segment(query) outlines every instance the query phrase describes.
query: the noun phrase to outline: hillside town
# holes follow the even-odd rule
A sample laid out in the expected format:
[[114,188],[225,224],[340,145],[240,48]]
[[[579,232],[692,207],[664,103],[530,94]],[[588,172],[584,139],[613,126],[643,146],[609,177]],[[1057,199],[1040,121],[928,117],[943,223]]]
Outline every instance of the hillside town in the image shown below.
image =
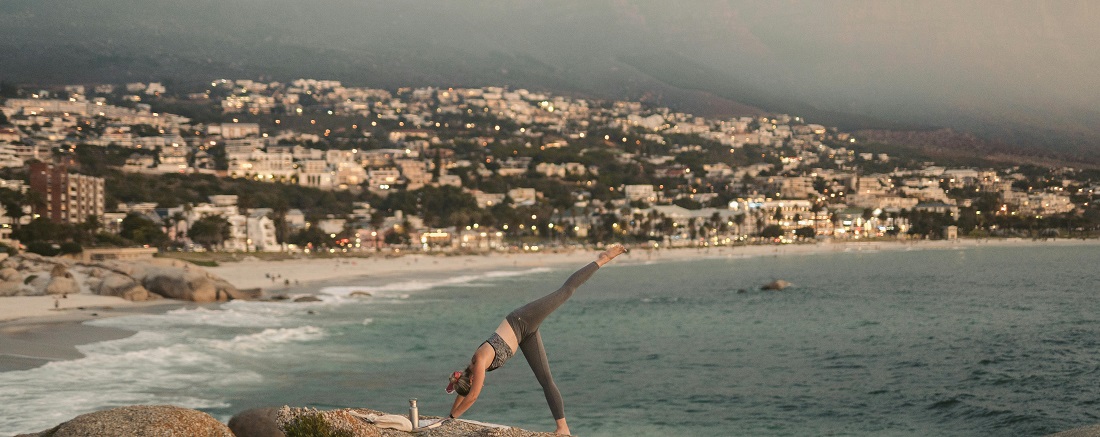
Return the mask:
[[[94,236],[81,241],[85,245],[151,245],[179,250],[259,251],[538,250],[543,247],[613,240],[662,247],[882,239],[945,239],[999,236],[1058,237],[1089,235],[1100,223],[1093,197],[1100,187],[1096,172],[1070,168],[944,166],[920,157],[892,155],[863,142],[856,136],[791,115],[779,114],[710,119],[631,101],[598,101],[504,87],[375,89],[347,86],[337,81],[301,79],[290,82],[221,79],[194,90],[173,90],[161,83],[74,85],[41,90],[7,89],[0,119],[0,191],[4,192],[0,242],[14,248],[45,237],[33,231],[36,222],[62,223]],[[305,196],[347,192],[349,207],[342,211],[304,210],[293,205],[262,204],[241,194],[213,193],[201,200],[173,203],[115,193],[109,180],[139,174],[149,183],[166,178],[213,178],[269,185],[271,190],[300,187]],[[89,149],[119,157],[107,163],[82,160]],[[67,241],[46,241],[56,249]]]

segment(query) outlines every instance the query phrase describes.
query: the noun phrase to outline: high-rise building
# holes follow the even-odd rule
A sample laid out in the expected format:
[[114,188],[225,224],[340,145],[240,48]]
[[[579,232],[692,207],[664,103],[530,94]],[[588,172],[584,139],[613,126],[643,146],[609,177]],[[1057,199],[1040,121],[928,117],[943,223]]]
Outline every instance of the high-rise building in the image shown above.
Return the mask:
[[30,167],[30,179],[31,191],[41,195],[43,202],[34,207],[33,213],[37,216],[46,217],[54,223],[84,223],[90,216],[101,220],[104,213],[104,179],[75,173],[69,173],[67,165],[41,162],[31,162]]

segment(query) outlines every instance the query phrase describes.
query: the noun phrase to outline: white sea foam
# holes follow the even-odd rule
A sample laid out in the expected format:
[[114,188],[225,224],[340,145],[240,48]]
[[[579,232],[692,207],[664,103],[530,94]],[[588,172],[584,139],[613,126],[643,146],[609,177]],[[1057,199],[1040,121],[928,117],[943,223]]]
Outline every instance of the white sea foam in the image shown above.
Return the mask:
[[210,394],[218,391],[211,388],[237,384],[255,384],[261,380],[260,374],[236,368],[202,345],[187,342],[178,336],[155,332],[140,332],[133,337],[83,346],[79,349],[87,356],[76,360],[51,362],[41,367],[22,371],[0,373],[0,398],[5,399],[0,408],[0,435],[46,429],[80,414],[111,407],[140,404],[170,404],[193,408],[216,408],[229,406],[226,401]]
[[[51,362],[41,367],[27,370],[0,373],[0,435],[42,430],[84,413],[119,406],[141,404],[169,404],[201,409],[229,407],[228,401],[219,395],[228,388],[254,385],[263,382],[260,374],[239,364],[267,356],[275,356],[293,345],[322,339],[327,334],[318,326],[268,327],[256,333],[257,325],[278,325],[278,321],[260,322],[264,309],[257,311],[245,304],[224,310],[196,309],[178,310],[162,315],[140,315],[97,320],[96,325],[143,329],[132,337],[78,346],[85,357],[77,360]],[[161,317],[168,322],[157,326],[156,317]],[[224,339],[227,331],[240,333]]]
[[534,268],[525,270],[513,271],[491,271],[474,275],[462,275],[431,280],[412,280],[374,286],[340,286],[326,287],[320,290],[320,293],[340,297],[346,297],[355,291],[366,292],[378,297],[407,299],[410,295],[406,292],[420,291],[449,286],[472,286],[483,280],[493,280],[552,271],[548,268]]
[[279,345],[294,342],[303,342],[321,339],[325,336],[323,329],[312,326],[306,326],[298,328],[288,328],[266,329],[259,333],[244,335],[240,335],[228,340],[209,340],[205,342],[207,346],[219,350],[241,353],[245,352],[252,353],[269,351]]
[[90,322],[92,325],[136,330],[151,329],[160,329],[164,327],[212,326],[225,327],[250,327],[255,328],[280,327],[285,323],[283,319],[297,310],[293,305],[274,303],[234,301],[222,305],[218,308],[208,308],[204,307],[176,309],[163,314],[153,314],[101,319]]

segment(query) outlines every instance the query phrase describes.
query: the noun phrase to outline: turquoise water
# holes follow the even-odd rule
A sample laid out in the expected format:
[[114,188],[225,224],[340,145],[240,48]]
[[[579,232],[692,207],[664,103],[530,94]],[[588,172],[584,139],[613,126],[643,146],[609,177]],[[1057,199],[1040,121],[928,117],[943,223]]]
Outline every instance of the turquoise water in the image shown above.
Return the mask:
[[[870,435],[927,436],[1041,435],[1099,422],[1100,350],[1100,302],[1094,294],[1100,281],[1100,246],[989,248],[839,253],[753,258],[726,257],[679,262],[646,263],[639,254],[603,268],[542,325],[542,333],[573,432],[585,436],[658,435]],[[409,398],[418,398],[422,415],[446,415],[453,398],[443,393],[447,373],[460,369],[508,311],[558,287],[572,269],[536,269],[446,277],[430,274],[396,283],[369,282],[324,288],[324,302],[301,304],[235,302],[218,307],[175,310],[167,314],[101,319],[94,324],[140,329],[135,337],[81,347],[87,358],[25,371],[0,373],[0,434],[41,430],[85,411],[136,403],[170,403],[202,409],[224,421],[243,408],[285,404],[326,408],[360,406],[403,413]],[[524,359],[517,357],[489,376],[485,392],[465,418],[514,425],[533,430],[553,430],[553,422],[540,389]],[[759,286],[779,277],[795,284],[783,292],[758,291]],[[369,299],[348,296],[353,290],[371,291]],[[61,418],[40,413],[61,406]]]

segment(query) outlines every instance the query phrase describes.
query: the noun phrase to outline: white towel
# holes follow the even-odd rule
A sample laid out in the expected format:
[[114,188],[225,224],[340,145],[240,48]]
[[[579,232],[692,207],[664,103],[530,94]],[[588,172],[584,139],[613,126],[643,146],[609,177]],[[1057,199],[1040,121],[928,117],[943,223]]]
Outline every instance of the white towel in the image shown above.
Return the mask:
[[411,422],[407,417],[401,415],[387,414],[381,415],[369,414],[365,414],[354,411],[349,411],[350,414],[373,424],[378,427],[383,428],[394,429],[402,431],[409,432],[413,430]]

